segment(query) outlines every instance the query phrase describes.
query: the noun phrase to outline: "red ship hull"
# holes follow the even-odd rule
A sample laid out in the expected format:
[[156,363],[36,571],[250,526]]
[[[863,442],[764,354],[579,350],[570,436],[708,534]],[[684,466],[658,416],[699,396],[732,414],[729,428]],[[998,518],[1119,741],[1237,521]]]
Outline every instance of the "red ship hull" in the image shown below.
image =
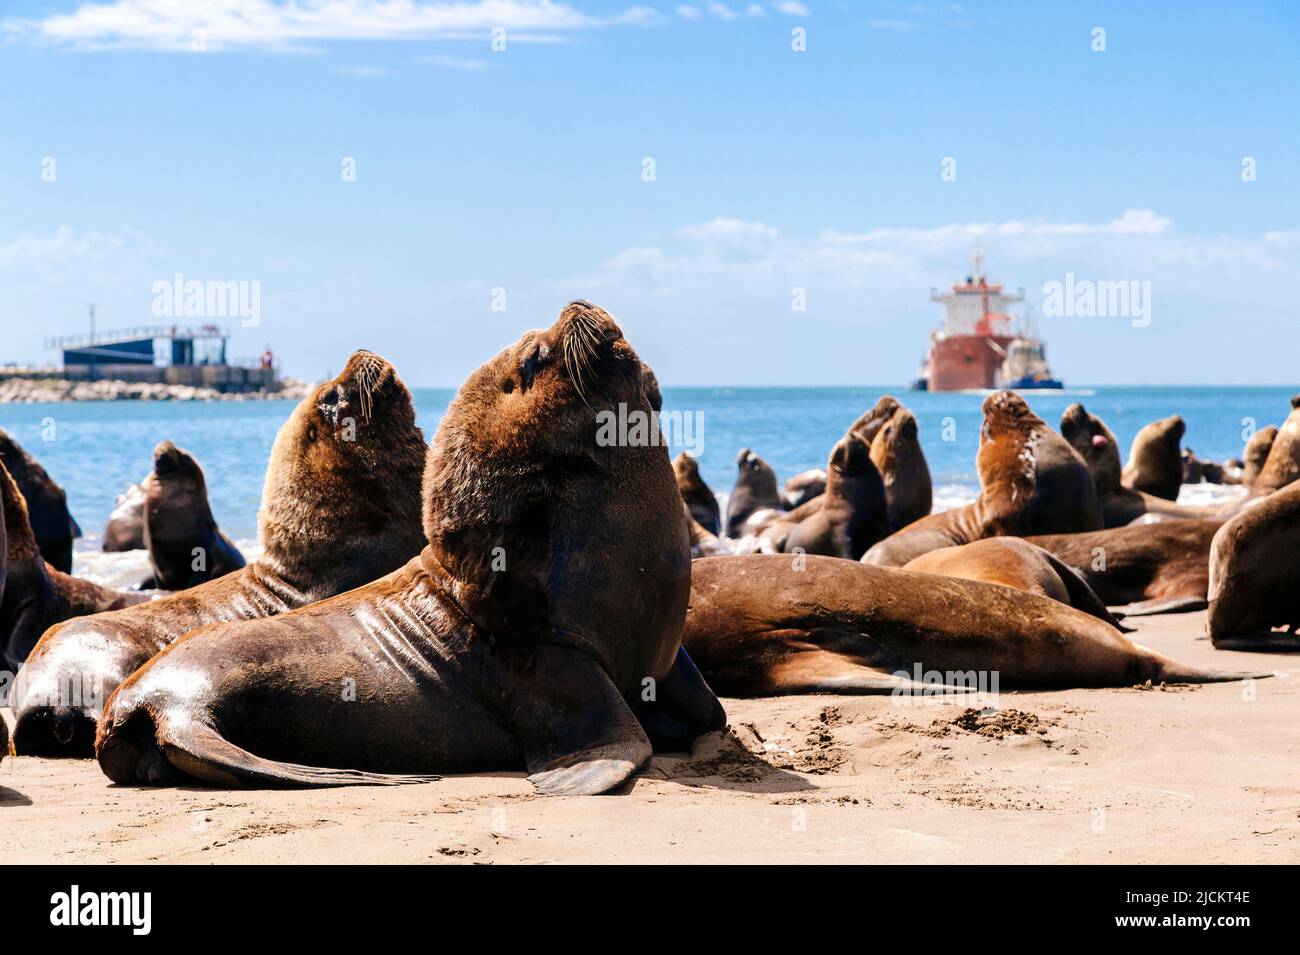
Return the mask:
[[951,391],[994,388],[996,374],[1005,356],[1011,337],[998,336],[954,335],[937,340],[933,343],[930,357],[928,391]]

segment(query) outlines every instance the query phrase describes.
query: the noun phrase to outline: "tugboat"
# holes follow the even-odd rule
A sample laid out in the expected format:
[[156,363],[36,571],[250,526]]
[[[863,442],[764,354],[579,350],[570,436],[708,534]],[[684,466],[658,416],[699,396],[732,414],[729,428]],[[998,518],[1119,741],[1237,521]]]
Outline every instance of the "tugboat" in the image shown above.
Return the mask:
[[921,391],[960,391],[965,390],[1063,388],[1062,383],[1052,376],[1045,358],[1045,346],[1028,328],[1018,329],[1008,307],[1023,301],[1023,294],[1005,292],[1001,284],[989,283],[983,272],[981,246],[976,239],[972,254],[972,270],[964,282],[954,283],[951,292],[940,294],[932,290],[931,300],[946,307],[944,326],[931,333],[930,351],[912,388]]

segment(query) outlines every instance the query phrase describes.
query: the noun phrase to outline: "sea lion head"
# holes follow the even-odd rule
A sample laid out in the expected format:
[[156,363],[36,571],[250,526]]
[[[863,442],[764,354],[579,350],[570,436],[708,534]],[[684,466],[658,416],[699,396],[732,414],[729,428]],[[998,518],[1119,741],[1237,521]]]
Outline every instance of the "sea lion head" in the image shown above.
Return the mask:
[[828,460],[828,472],[840,474],[852,474],[874,469],[871,459],[869,443],[856,431],[850,430],[833,447]]
[[1278,427],[1269,425],[1255,432],[1247,442],[1243,451],[1243,467],[1242,483],[1248,485],[1253,484],[1263,468],[1269,456],[1273,445],[1278,434]]
[[[184,586],[183,580],[188,578],[193,547],[206,545],[215,525],[208,498],[204,472],[194,457],[168,440],[160,443],[154,448],[154,467],[141,484],[144,494],[143,522],[144,540],[156,570],[161,572],[158,585],[168,588]],[[160,571],[160,560],[168,567],[164,573]]]
[[919,433],[916,418],[909,409],[899,406],[892,416],[880,426],[872,443],[872,458],[878,469],[884,470],[885,462],[891,462],[901,456],[904,450],[919,449]]
[[1001,391],[988,396],[982,404],[983,420],[977,457],[977,468],[984,493],[999,489],[1008,504],[1014,502],[1022,506],[1033,494],[1037,471],[1037,452],[1043,436],[1049,429],[1020,396],[1011,391]]
[[743,483],[763,493],[765,500],[768,496],[776,494],[777,484],[775,472],[764,460],[748,448],[742,448],[737,456],[738,483]]
[[277,434],[270,455],[259,514],[259,528],[266,555],[290,579],[322,579],[331,575],[351,587],[363,584],[414,557],[423,545],[420,516],[420,491],[426,447],[416,420],[411,394],[390,363],[374,352],[357,350],[337,377],[324,383],[297,405]]
[[160,486],[175,486],[187,494],[196,496],[206,503],[206,484],[203,470],[189,453],[168,440],[160,443],[155,447],[153,454],[154,465],[152,471],[146,478],[144,484],[147,492],[150,487],[156,489]]
[[573,640],[587,643],[616,681],[672,663],[661,654],[675,651],[689,593],[689,544],[681,499],[653,409],[643,364],[610,314],[594,304],[578,300],[566,306],[550,328],[529,332],[478,369],[464,383],[442,419],[429,452],[424,484],[424,526],[429,542],[425,562],[480,630],[508,643]]
[[681,451],[672,461],[674,473],[679,483],[694,484],[700,480],[698,461],[692,456]]
[[851,426],[850,430],[858,432],[869,445],[880,428],[889,421],[901,406],[897,400],[889,395],[884,395],[878,401],[874,407],[866,412]]
[[1099,494],[1119,487],[1122,467],[1119,449],[1114,435],[1101,419],[1089,413],[1082,404],[1077,402],[1072,404],[1063,412],[1060,424],[1060,433],[1082,457],[1092,474]]

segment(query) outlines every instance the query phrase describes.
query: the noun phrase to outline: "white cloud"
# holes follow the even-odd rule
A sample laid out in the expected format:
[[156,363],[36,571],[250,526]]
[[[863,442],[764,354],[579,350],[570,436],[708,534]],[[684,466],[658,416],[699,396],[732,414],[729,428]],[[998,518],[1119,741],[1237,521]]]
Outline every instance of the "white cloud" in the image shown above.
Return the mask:
[[795,16],[805,16],[809,15],[809,11],[806,5],[796,0],[782,0],[773,4],[773,8],[778,12],[788,15]]
[[[1203,372],[1205,380],[1236,381],[1240,368],[1258,366],[1258,338],[1240,334],[1245,326],[1276,337],[1292,327],[1291,305],[1300,294],[1300,230],[1282,228],[1251,236],[1183,233],[1168,217],[1139,208],[1096,221],[1027,219],[791,234],[766,222],[724,216],[683,226],[653,240],[639,242],[577,274],[543,286],[549,298],[580,295],[603,303],[636,329],[638,346],[669,383],[888,382],[909,374],[942,311],[928,299],[928,289],[963,279],[969,270],[972,240],[981,238],[986,272],[992,280],[1025,289],[1026,301],[1041,311],[1043,284],[1072,272],[1078,279],[1150,281],[1154,305],[1152,328],[1140,330],[1123,321],[1105,323],[1057,318],[1039,320],[1062,374],[1075,381],[1183,381]],[[805,291],[808,312],[792,311],[792,292]],[[1285,362],[1279,358],[1260,380],[1278,379]],[[1153,379],[1151,354],[1163,356]]]
[[611,17],[594,17],[558,0],[337,0],[223,0],[213,3],[190,3],[177,0],[115,0],[106,3],[86,2],[72,12],[38,19],[10,17],[0,25],[4,32],[48,44],[83,49],[137,48],[170,51],[190,51],[200,37],[207,50],[250,48],[300,50],[322,42],[356,40],[417,40],[470,34],[483,39],[492,28],[505,27],[509,39],[549,37],[614,24],[644,24],[658,21],[660,14],[646,6],[633,6]]
[[683,4],[676,7],[676,14],[683,19],[690,20],[696,20],[700,18],[700,11],[696,8],[692,6]]
[[78,261],[108,254],[122,249],[125,243],[124,234],[106,234],[98,232],[79,234],[69,226],[62,225],[49,235],[23,234],[0,248],[0,266],[10,266],[27,268],[59,268],[72,265]]

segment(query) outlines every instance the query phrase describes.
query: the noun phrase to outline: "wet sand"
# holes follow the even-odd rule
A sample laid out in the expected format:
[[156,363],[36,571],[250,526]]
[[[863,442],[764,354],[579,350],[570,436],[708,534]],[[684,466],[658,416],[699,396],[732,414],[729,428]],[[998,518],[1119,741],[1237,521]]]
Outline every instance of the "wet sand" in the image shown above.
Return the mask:
[[522,774],[447,778],[426,785],[305,791],[128,788],[111,785],[94,762],[7,757],[0,767],[0,818],[5,822],[2,862],[375,862],[916,863],[1101,862],[1273,863],[1300,861],[1300,656],[1217,652],[1203,639],[1204,613],[1133,620],[1134,638],[1177,659],[1223,669],[1276,671],[1277,677],[1249,683],[1001,694],[997,716],[980,718],[963,703],[902,707],[887,697],[791,697],[726,701],[732,732],[704,738],[690,757],[662,757],[623,795],[575,798],[535,797]]

